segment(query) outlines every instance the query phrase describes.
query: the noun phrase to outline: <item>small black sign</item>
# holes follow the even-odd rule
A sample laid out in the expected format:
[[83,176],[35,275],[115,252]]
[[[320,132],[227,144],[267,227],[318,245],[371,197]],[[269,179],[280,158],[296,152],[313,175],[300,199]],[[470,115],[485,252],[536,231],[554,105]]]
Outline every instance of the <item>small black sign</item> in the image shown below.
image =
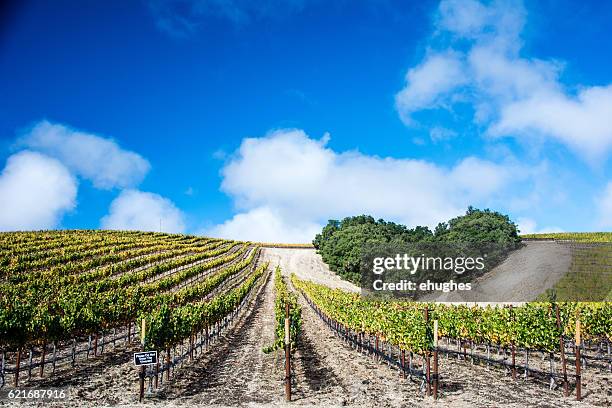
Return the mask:
[[134,353],[134,363],[136,366],[149,365],[155,364],[158,362],[157,351],[147,351],[145,352],[140,352]]

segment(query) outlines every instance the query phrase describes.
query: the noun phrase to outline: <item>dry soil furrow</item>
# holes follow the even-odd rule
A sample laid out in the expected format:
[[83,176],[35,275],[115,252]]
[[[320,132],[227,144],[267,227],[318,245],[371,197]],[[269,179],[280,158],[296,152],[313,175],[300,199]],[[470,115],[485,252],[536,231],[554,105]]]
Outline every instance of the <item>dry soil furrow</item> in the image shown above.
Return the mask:
[[211,348],[192,364],[184,367],[159,395],[159,400],[172,400],[180,404],[187,403],[195,405],[219,405],[270,404],[283,398],[282,380],[282,372],[278,370],[273,354],[263,354],[262,349],[272,343],[274,338],[274,295],[273,280],[269,278],[264,287],[233,328],[224,334]]

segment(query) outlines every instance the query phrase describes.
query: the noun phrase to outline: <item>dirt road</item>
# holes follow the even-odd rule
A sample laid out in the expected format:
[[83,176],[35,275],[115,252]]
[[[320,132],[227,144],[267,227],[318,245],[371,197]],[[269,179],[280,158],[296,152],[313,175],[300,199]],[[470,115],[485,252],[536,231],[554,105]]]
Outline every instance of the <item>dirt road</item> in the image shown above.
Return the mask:
[[[523,302],[535,299],[548,288],[552,288],[569,270],[572,260],[571,247],[551,241],[538,242],[532,241],[525,243],[524,247],[511,253],[506,260],[484,276],[476,280],[472,292],[453,292],[446,294],[428,296],[423,300],[447,302]],[[263,252],[263,258],[281,266],[284,271],[294,273],[301,279],[309,280],[335,288],[356,292],[360,290],[356,285],[341,279],[331,271],[314,249],[274,248],[265,248]]]

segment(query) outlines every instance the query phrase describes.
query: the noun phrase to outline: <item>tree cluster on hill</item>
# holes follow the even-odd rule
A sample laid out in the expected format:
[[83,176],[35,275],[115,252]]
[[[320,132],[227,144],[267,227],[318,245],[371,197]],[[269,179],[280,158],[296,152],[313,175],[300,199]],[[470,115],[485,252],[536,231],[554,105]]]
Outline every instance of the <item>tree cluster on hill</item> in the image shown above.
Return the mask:
[[433,232],[428,227],[418,226],[411,228],[381,219],[377,220],[367,215],[362,215],[345,218],[341,221],[331,219],[313,241],[314,246],[333,272],[352,282],[359,283],[360,279],[360,264],[362,260],[362,251],[365,245],[388,244],[398,244],[431,242],[462,243],[493,243],[507,245],[520,243],[517,226],[508,216],[488,209],[480,210],[469,206],[466,214],[438,224]]

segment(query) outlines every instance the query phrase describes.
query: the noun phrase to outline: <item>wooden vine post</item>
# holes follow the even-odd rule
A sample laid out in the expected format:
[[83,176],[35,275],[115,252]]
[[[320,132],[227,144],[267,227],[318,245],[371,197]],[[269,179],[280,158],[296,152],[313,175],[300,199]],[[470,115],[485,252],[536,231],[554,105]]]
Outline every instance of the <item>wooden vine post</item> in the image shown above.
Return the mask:
[[568,388],[567,374],[565,352],[565,347],[562,328],[561,324],[560,313],[558,304],[555,304],[556,314],[556,320],[557,328],[559,331],[559,343],[561,359],[562,366],[563,380],[564,393],[564,397],[568,397],[569,393]]
[[[431,385],[430,358],[430,354],[429,350],[425,350],[426,362],[426,396],[431,396]],[[425,315],[425,321],[426,327],[428,327],[429,319],[429,310],[427,305],[424,311]]]
[[171,358],[170,353],[170,347],[167,347],[166,352],[166,364],[167,368],[166,373],[166,380],[169,381],[170,379]]
[[42,350],[41,360],[39,372],[39,376],[42,378],[44,374],[44,370],[46,354],[46,341],[43,341]]
[[576,320],[575,339],[575,353],[576,375],[576,400],[580,401],[582,399],[581,392],[581,357],[580,353],[581,339],[581,327],[580,320],[578,319]]
[[14,378],[14,386],[18,388],[21,359],[21,347],[18,347],[17,352],[16,362]]
[[290,322],[289,305],[288,301],[285,306],[285,334],[285,386],[285,397],[286,401],[291,401],[291,367],[290,354],[291,350],[290,333]]
[[438,380],[439,376],[438,369],[438,320],[434,320],[434,334],[433,332],[434,338],[433,346],[434,348],[434,358],[433,363],[434,379],[433,390],[434,400],[436,400],[438,396],[438,385],[439,387]]
[[[145,366],[146,365],[142,365],[140,369],[139,378],[140,383],[139,402],[142,402],[144,398],[145,371]],[[141,324],[141,339],[142,351],[145,351],[145,341],[146,325],[146,321],[143,317]]]

